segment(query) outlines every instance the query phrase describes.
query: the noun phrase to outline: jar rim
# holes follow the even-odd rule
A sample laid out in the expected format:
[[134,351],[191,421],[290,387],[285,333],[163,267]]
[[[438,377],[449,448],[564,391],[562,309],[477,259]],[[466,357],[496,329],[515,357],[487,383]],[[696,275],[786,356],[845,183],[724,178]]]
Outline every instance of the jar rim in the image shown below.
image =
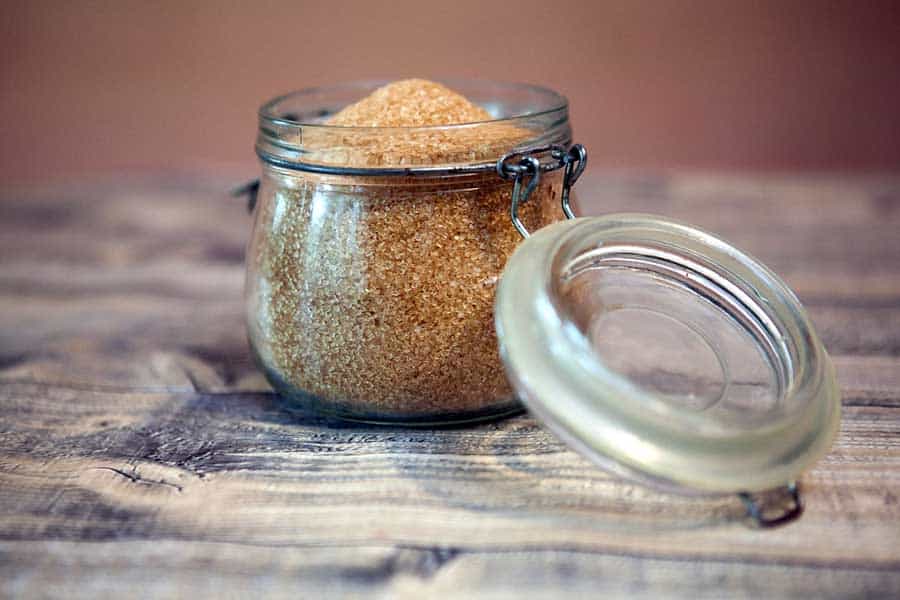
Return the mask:
[[301,127],[346,132],[357,130],[364,132],[383,131],[401,131],[408,132],[412,130],[432,131],[465,129],[487,124],[507,123],[511,124],[569,109],[569,102],[565,96],[549,88],[528,83],[514,82],[503,82],[475,79],[443,79],[438,82],[456,90],[473,89],[487,87],[506,92],[526,92],[534,97],[542,99],[547,103],[539,108],[494,119],[444,125],[436,125],[408,127],[351,126],[326,124],[320,121],[334,113],[318,110],[314,119],[289,118],[279,111],[287,101],[313,99],[335,93],[359,93],[357,100],[380,87],[392,82],[387,79],[355,80],[338,84],[304,88],[283,94],[264,103],[257,111],[261,126],[264,121],[273,125]]
[[322,122],[346,106],[363,98],[387,82],[374,80],[347,83],[292,92],[269,101],[260,108],[256,153],[264,163],[285,169],[328,174],[372,176],[399,175],[403,176],[460,175],[488,172],[495,168],[497,160],[513,151],[552,146],[567,146],[571,144],[572,132],[568,115],[568,100],[557,92],[536,85],[460,79],[444,81],[454,89],[500,118],[484,121],[446,125],[414,127],[353,127],[329,125]]

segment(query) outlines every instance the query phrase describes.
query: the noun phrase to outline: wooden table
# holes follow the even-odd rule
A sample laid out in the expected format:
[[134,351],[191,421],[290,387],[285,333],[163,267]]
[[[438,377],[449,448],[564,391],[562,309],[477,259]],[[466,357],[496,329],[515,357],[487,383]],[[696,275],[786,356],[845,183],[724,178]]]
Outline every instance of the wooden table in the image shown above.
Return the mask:
[[0,595],[90,597],[266,594],[275,597],[605,597],[897,597],[900,593],[900,178],[742,178],[702,175],[594,174],[579,184],[586,212],[633,210],[662,213],[711,229],[758,256],[785,277],[806,304],[837,366],[844,397],[843,425],[833,452],[801,480],[808,509],[797,523],[763,532],[745,527],[737,498],[698,500],[665,495],[608,476],[568,450],[527,415],[469,429],[419,430],[335,424],[285,411],[249,361],[242,315],[243,248],[251,224],[241,204],[223,192],[234,180],[171,175],[1,191],[0,206]]

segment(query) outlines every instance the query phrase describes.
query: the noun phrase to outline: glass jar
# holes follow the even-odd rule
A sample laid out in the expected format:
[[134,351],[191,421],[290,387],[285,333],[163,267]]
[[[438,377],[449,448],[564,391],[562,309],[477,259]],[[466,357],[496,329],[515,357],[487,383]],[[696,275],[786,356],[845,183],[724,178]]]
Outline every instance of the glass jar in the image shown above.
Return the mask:
[[[277,392],[293,403],[329,415],[366,422],[423,424],[464,422],[490,418],[520,410],[500,363],[493,323],[493,304],[498,278],[521,238],[510,220],[510,199],[517,173],[497,173],[497,159],[518,148],[566,148],[572,143],[567,104],[556,92],[532,86],[458,81],[452,87],[496,116],[497,120],[464,125],[412,128],[360,128],[324,126],[320,121],[376,89],[382,81],[299,92],[272,101],[261,108],[257,151],[263,166],[247,260],[246,300],[249,338],[256,360]],[[537,229],[564,217],[559,207],[564,169],[550,157],[537,167],[544,173],[520,208],[520,227]]]

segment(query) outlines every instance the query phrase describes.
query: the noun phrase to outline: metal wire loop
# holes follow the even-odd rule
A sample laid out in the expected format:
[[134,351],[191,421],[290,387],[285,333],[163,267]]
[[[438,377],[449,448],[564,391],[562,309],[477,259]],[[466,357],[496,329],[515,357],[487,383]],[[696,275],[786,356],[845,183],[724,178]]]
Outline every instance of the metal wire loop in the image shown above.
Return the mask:
[[253,212],[257,203],[257,198],[260,185],[260,179],[255,179],[230,191],[231,196],[239,198],[243,196],[247,196],[247,209],[249,213]]
[[[560,145],[549,145],[526,150],[512,151],[497,161],[496,170],[501,178],[514,181],[510,214],[513,225],[523,238],[531,236],[518,215],[519,205],[525,203],[539,183],[541,173],[563,168],[564,172],[561,199],[562,211],[568,219],[576,218],[570,204],[570,189],[586,168],[587,155],[585,148],[579,143],[568,149]],[[523,181],[527,177],[528,181],[523,191]],[[552,160],[546,160],[547,156]],[[544,158],[543,163],[540,157]]]
[[[515,175],[510,212],[511,219],[514,226],[524,239],[530,236],[529,232],[520,219],[518,213],[519,205],[527,201],[531,194],[538,185],[540,181],[541,171],[541,164],[539,160],[532,156],[521,158],[519,165],[521,169]],[[522,187],[523,179],[531,175],[523,191]]]
[[[548,172],[565,167],[566,148],[560,145],[553,144],[522,150],[513,151],[505,155],[497,161],[496,168],[498,175],[505,180],[510,180],[521,174],[525,173],[529,167],[524,166],[524,159],[537,156],[541,172]],[[548,157],[552,160],[539,160]]]
[[569,219],[574,219],[575,217],[570,204],[570,192],[571,188],[579,178],[585,170],[587,161],[587,152],[583,145],[579,144],[575,144],[569,150],[564,157],[565,165],[563,184],[561,196],[561,206],[565,216]]
[[771,528],[786,524],[798,518],[802,513],[804,509],[797,483],[792,481],[783,489],[789,494],[790,505],[774,517],[767,516],[765,508],[758,499],[746,492],[738,494],[744,504],[748,517],[756,528]]

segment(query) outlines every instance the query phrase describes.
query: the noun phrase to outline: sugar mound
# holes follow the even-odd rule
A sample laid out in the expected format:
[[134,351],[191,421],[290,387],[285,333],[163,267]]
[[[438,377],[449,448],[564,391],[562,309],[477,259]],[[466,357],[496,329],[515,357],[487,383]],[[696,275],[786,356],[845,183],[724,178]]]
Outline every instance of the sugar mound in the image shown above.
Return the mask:
[[513,120],[495,119],[484,109],[443,85],[422,79],[407,79],[385,85],[359,101],[342,109],[324,123],[330,127],[307,127],[301,138],[305,161],[345,167],[408,167],[472,163],[494,161],[533,135]]
[[492,116],[483,108],[471,102],[466,98],[443,85],[423,79],[408,79],[390,83],[376,90],[368,96],[336,113],[326,123],[330,125],[360,127],[418,127],[461,124],[492,120]]

